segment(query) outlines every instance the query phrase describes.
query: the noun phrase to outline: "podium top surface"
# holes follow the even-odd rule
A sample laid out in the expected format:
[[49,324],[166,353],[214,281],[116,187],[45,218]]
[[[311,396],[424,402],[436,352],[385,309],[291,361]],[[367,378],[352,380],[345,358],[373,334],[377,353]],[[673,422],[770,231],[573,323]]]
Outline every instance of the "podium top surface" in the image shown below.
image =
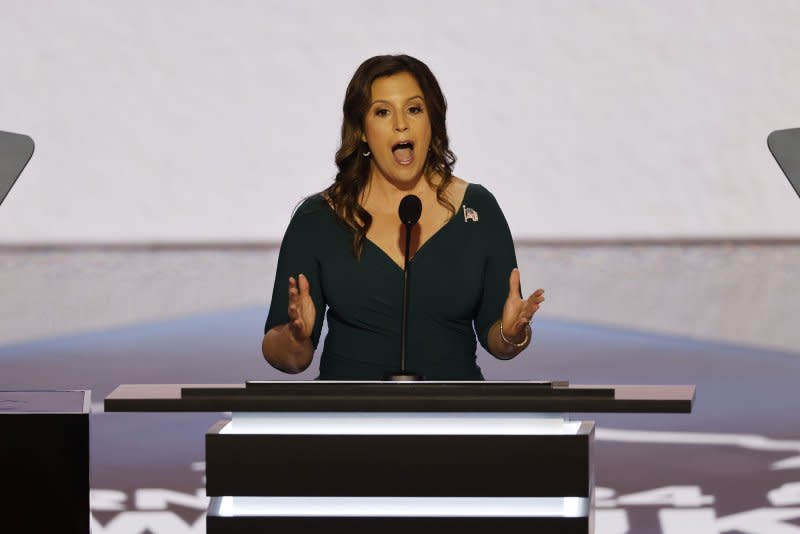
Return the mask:
[[274,381],[239,384],[125,384],[118,387],[105,398],[105,412],[535,412],[638,413],[691,413],[695,394],[695,385],[570,385],[555,383],[518,381],[502,382],[362,382],[298,381]]
[[90,410],[90,392],[83,390],[68,390],[64,391],[0,391],[0,415],[13,414],[88,414]]

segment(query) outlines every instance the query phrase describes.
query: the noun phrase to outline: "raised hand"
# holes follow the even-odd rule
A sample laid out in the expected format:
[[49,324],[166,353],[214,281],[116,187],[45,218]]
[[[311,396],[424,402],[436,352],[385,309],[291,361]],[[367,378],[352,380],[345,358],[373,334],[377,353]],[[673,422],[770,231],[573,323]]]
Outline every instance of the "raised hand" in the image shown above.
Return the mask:
[[315,324],[316,316],[316,308],[309,292],[309,283],[307,278],[301,273],[297,279],[290,277],[288,293],[289,299],[288,309],[289,321],[288,323],[291,334],[295,341],[302,342],[310,337]]
[[517,341],[522,342],[525,336],[526,325],[530,323],[534,315],[544,300],[544,290],[540,288],[531,294],[527,299],[523,300],[519,292],[520,282],[520,274],[518,269],[514,268],[511,273],[509,279],[509,292],[503,308],[502,319],[502,330],[505,337],[513,341]]

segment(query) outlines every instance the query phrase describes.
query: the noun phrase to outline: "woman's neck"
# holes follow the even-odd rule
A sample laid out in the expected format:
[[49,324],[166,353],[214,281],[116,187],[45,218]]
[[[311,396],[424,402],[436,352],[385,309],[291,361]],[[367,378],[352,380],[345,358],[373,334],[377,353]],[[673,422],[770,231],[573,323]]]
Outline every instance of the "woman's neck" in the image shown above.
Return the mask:
[[362,205],[383,206],[390,211],[394,211],[402,198],[409,194],[413,194],[419,196],[423,200],[435,191],[435,187],[423,174],[414,182],[408,182],[401,184],[397,184],[389,180],[382,176],[372,174],[362,195]]

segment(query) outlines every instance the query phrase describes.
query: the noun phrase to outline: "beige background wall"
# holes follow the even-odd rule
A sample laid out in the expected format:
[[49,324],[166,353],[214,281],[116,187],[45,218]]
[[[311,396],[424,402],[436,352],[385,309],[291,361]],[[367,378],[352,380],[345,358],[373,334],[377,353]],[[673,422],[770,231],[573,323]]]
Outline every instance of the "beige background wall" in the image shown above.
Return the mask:
[[31,164],[0,211],[0,243],[203,241],[277,241],[298,198],[323,188],[331,179],[345,87],[356,66],[370,55],[405,51],[426,60],[438,76],[450,103],[449,125],[459,176],[484,184],[498,196],[518,239],[800,236],[800,214],[793,194],[765,147],[769,131],[800,125],[800,49],[797,38],[800,4],[792,0],[611,0],[427,1],[379,1],[175,0],[168,2],[131,2],[119,0],[1,0],[0,5],[0,129],[30,134],[38,144]]

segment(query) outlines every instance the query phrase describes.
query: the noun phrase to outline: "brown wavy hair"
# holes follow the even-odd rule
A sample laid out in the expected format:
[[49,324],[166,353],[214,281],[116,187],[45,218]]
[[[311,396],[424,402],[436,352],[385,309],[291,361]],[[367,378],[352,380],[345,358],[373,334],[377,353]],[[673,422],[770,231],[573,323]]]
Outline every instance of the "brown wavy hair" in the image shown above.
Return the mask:
[[352,249],[356,258],[360,258],[366,236],[372,222],[372,217],[359,203],[360,197],[368,182],[370,170],[370,158],[364,154],[369,148],[362,140],[364,129],[364,120],[371,103],[371,86],[376,79],[408,71],[414,77],[422,90],[431,126],[431,142],[423,170],[424,177],[430,184],[433,175],[441,178],[436,188],[437,201],[455,214],[455,208],[445,195],[445,190],[452,180],[452,170],[457,158],[450,149],[446,128],[446,100],[435,77],[429,68],[422,61],[407,55],[382,55],[367,59],[358,67],[347,88],[343,105],[343,119],[341,131],[341,144],[335,155],[335,160],[338,170],[333,184],[324,191],[340,221],[353,231]]

